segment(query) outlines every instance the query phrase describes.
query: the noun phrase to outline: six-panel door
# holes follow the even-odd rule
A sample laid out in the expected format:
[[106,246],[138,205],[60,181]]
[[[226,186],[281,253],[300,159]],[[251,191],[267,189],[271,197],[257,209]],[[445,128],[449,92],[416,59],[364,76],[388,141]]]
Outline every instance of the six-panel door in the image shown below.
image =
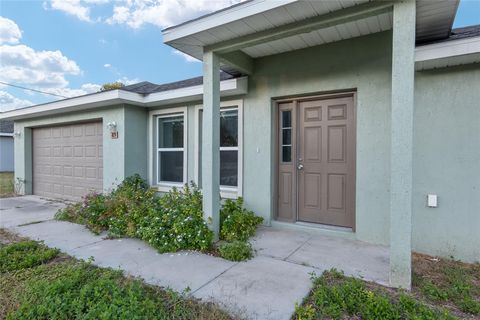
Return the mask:
[[[278,215],[279,219],[290,217],[286,219],[348,227],[354,227],[355,211],[355,114],[353,97],[348,97],[292,101],[289,105],[296,121],[292,125],[292,161],[287,170],[283,164],[282,159],[285,147],[282,143],[283,137],[279,137],[280,158],[279,163],[278,190],[279,196]],[[279,104],[279,116],[281,120],[286,109],[284,104]],[[285,207],[285,199],[292,199],[292,205],[289,209]],[[280,122],[280,128],[284,125]]]

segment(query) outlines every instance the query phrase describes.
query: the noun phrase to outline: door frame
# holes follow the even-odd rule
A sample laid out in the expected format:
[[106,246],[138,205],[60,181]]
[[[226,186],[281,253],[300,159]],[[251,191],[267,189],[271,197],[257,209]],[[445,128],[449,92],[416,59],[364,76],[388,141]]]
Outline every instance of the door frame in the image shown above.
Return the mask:
[[[293,111],[298,119],[298,102],[317,100],[323,100],[350,97],[353,99],[353,120],[354,142],[353,152],[355,153],[353,167],[355,185],[353,189],[353,197],[355,204],[353,208],[353,222],[351,230],[355,233],[356,227],[356,208],[357,198],[356,200],[357,170],[356,166],[357,158],[357,89],[348,89],[346,90],[331,91],[323,93],[292,95],[284,97],[272,98],[273,115],[272,120],[274,122],[273,128],[274,145],[272,149],[274,162],[274,167],[273,182],[274,188],[273,206],[273,220],[291,223],[301,222],[298,219],[298,175],[294,174],[295,198],[295,207],[294,218],[289,220],[283,219],[279,219],[278,214],[279,180],[279,157],[280,147],[279,149],[280,138],[279,131],[280,117],[279,104],[284,103],[293,102]],[[298,147],[299,142],[298,127],[296,123],[295,134],[296,139],[295,143]],[[295,153],[293,166],[296,168],[298,164],[298,157]],[[311,225],[326,226],[328,225],[313,223],[306,223]]]

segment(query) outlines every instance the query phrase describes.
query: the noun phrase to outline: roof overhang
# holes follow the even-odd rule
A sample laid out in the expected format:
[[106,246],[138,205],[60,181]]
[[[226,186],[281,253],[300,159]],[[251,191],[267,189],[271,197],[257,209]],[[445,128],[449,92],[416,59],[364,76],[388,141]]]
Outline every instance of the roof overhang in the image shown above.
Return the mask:
[[[222,69],[227,72],[248,74],[249,66],[248,58],[253,59],[261,57],[366,35],[392,29],[392,9],[394,1],[346,0],[324,1],[280,0],[276,1],[260,0],[251,0],[173,27],[162,30],[165,43],[193,57],[203,60],[203,50],[212,50],[220,54],[223,62]],[[459,0],[417,0],[416,35],[417,42],[431,41],[448,37],[451,31]],[[246,63],[238,64],[223,55],[236,53],[235,58],[241,57]]]
[[480,37],[469,38],[449,41],[419,46],[417,46],[415,52],[415,67],[417,71],[441,68],[474,63],[480,63]]
[[[154,93],[146,95],[120,90],[113,90],[61,100],[53,102],[15,110],[8,111],[0,114],[0,119],[5,120],[19,120],[71,112],[75,112],[123,104],[135,105],[139,107],[158,107],[165,106],[177,103],[187,103],[202,100],[203,92],[203,85],[198,85],[177,89]],[[226,97],[246,94],[248,90],[248,81],[247,77],[243,77],[225,80],[220,82],[221,97]]]

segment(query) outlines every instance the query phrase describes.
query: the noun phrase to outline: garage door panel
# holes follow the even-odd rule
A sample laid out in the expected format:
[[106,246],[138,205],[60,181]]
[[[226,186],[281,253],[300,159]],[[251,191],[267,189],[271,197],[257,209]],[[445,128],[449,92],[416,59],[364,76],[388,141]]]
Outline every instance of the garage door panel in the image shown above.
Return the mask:
[[92,122],[53,127],[37,128],[33,130],[33,193],[47,197],[77,200],[91,191],[101,191],[103,187],[103,180],[102,139],[103,135],[101,122]]

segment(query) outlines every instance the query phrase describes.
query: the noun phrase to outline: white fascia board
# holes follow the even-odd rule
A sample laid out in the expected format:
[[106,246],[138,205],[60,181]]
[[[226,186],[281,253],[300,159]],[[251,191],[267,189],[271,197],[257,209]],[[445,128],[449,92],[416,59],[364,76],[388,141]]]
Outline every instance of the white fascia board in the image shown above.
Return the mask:
[[206,16],[202,18],[163,30],[162,33],[165,44],[181,38],[213,28],[257,14],[298,1],[299,0],[277,0],[273,1],[269,0],[254,0],[213,14]]
[[[101,107],[123,104],[135,105],[141,107],[159,106],[163,105],[201,100],[203,95],[203,85],[200,85],[150,94],[146,96],[137,93],[120,90],[113,90],[57,101],[50,103],[0,113],[0,119],[4,119],[17,120],[76,111],[81,111]],[[221,97],[246,94],[248,90],[248,77],[244,77],[225,80],[220,82]]]
[[19,119],[49,115],[73,111],[77,111],[90,109],[98,107],[109,106],[124,103],[141,104],[143,101],[143,96],[139,94],[127,92],[119,90],[112,90],[108,91],[67,99],[39,105],[8,111],[0,114],[0,119],[10,119],[15,120]]
[[420,46],[416,47],[415,52],[415,62],[423,62],[433,60],[448,58],[465,55],[480,53],[480,37],[473,37],[465,39],[449,41],[433,44]]
[[0,137],[12,137],[15,135],[12,133],[0,133]]

